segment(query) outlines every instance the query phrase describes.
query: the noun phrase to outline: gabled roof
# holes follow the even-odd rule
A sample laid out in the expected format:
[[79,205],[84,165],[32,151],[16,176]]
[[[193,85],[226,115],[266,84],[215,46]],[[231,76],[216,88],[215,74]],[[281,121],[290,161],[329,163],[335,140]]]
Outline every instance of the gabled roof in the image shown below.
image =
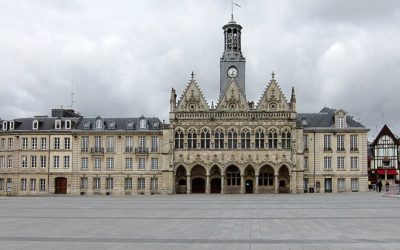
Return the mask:
[[190,80],[181,97],[177,104],[176,111],[194,111],[192,110],[201,111],[208,111],[209,107],[207,102],[200,88],[197,83],[193,77],[193,73],[192,75],[192,79]]
[[257,104],[257,110],[260,111],[290,111],[290,107],[288,102],[280,87],[277,82],[273,77],[268,84]]
[[238,85],[234,79],[231,79],[219,101],[216,107],[216,110],[221,111],[246,111],[250,110],[249,105],[246,99]]
[[394,142],[398,145],[399,145],[399,139],[394,135],[386,124],[385,124],[379,133],[371,144],[373,146],[375,146],[378,142],[381,137],[385,135],[386,135],[392,138]]

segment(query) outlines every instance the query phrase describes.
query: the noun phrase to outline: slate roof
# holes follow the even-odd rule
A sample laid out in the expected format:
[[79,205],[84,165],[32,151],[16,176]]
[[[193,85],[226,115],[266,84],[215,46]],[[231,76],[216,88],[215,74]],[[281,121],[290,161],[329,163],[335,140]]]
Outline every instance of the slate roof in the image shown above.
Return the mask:
[[[297,119],[300,124],[305,128],[333,128],[334,126],[334,121],[335,109],[327,108],[329,107],[324,107],[320,112],[316,113],[297,113]],[[354,120],[351,116],[347,115],[346,118],[347,128],[365,128],[365,126],[358,122]]]
[[[53,109],[52,115],[57,117],[40,116],[29,118],[20,118],[12,120],[0,120],[0,132],[15,131],[46,131],[55,130],[59,131],[88,130],[98,131],[109,130],[161,130],[164,128],[164,124],[157,117],[147,118],[143,116],[138,118],[110,118],[94,117],[96,118],[84,117],[79,115],[70,110],[56,110],[55,113]],[[140,127],[140,120],[146,119],[146,128],[142,129]],[[61,120],[61,129],[55,129],[56,120]],[[96,128],[95,125],[97,120],[101,120],[102,125],[101,129]],[[33,123],[36,119],[39,123],[38,129],[33,130]],[[71,129],[65,129],[65,125],[66,121],[71,121]],[[14,129],[10,130],[10,123],[14,120]],[[3,130],[3,123],[7,123],[7,130]]]

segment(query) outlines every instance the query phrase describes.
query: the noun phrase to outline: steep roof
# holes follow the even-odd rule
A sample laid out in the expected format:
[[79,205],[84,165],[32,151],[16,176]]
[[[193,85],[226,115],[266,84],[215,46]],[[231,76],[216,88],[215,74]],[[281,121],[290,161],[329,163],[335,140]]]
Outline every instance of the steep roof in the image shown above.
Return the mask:
[[[334,117],[336,109],[332,109],[327,107],[324,107],[320,112],[316,113],[297,113],[297,120],[302,124],[304,128],[330,128],[334,126]],[[365,128],[365,126],[358,122],[353,119],[352,117],[347,115],[346,118],[347,128]]]
[[386,135],[392,138],[395,143],[399,145],[399,140],[392,132],[386,124],[385,124],[379,133],[371,144],[373,146],[375,146],[378,142],[381,137],[385,135]]

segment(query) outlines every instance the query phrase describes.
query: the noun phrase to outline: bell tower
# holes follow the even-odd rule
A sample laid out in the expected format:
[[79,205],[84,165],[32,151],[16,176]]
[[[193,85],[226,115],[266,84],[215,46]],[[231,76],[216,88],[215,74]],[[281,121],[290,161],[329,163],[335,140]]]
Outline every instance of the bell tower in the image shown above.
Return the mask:
[[243,56],[241,49],[241,34],[242,26],[235,22],[232,14],[230,22],[222,27],[224,31],[224,51],[222,56],[220,59],[220,97],[222,96],[232,78],[235,80],[242,92],[245,97],[245,59]]

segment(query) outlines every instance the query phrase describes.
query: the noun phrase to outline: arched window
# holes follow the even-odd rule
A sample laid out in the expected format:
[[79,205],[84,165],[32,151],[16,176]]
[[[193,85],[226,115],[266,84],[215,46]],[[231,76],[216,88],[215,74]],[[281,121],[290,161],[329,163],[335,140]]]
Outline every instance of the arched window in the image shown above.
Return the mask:
[[220,149],[224,148],[224,134],[222,130],[221,129],[217,129],[215,132],[215,148]]
[[237,148],[237,134],[236,130],[232,128],[232,129],[229,130],[228,135],[228,148],[233,149],[233,148]]
[[141,118],[139,123],[140,129],[146,129],[147,127],[147,120],[143,118]]
[[249,149],[250,147],[250,131],[248,129],[244,129],[241,134],[241,148]]
[[189,149],[193,149],[197,148],[197,134],[195,130],[194,129],[190,129],[188,132],[188,147]]
[[268,134],[268,147],[271,148],[277,148],[278,140],[278,135],[276,129],[271,129]]
[[183,147],[184,141],[184,134],[182,130],[181,129],[177,129],[179,130],[176,130],[175,135],[175,148],[180,149],[184,148]]
[[260,148],[264,148],[264,131],[261,129],[260,129],[256,131],[255,136],[255,147],[259,149]]
[[287,129],[285,129],[282,133],[281,138],[282,136],[281,142],[282,140],[282,148],[286,149],[290,149],[291,147],[291,134],[289,130]]
[[102,129],[103,127],[103,121],[101,119],[97,119],[95,123],[96,125],[96,129]]
[[210,148],[210,133],[208,129],[203,129],[201,132],[201,148]]

